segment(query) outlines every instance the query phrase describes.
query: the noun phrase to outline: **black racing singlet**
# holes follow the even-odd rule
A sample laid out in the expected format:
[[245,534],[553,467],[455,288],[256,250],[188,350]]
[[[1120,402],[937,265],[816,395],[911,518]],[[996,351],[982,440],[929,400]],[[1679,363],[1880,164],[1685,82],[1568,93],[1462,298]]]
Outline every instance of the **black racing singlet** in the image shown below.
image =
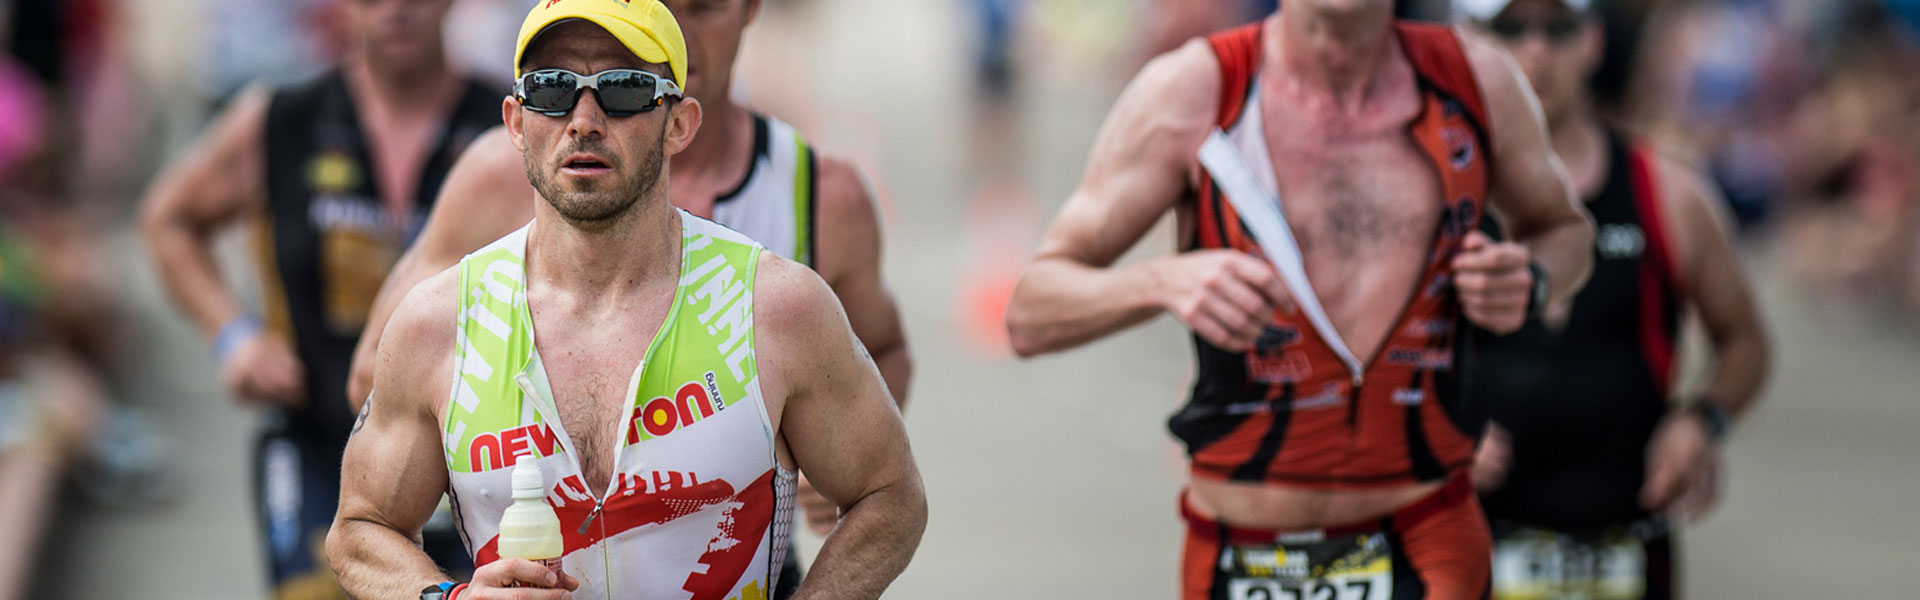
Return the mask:
[[1601,191],[1587,203],[1597,228],[1593,275],[1575,301],[1566,329],[1556,335],[1532,319],[1520,331],[1504,337],[1477,331],[1474,384],[1494,420],[1511,434],[1513,463],[1504,485],[1483,499],[1491,517],[1569,531],[1593,530],[1623,524],[1647,515],[1637,501],[1645,474],[1646,448],[1655,425],[1666,414],[1673,341],[1677,332],[1680,306],[1660,218],[1649,154],[1629,147],[1616,133],[1608,132],[1609,173]]
[[344,78],[336,71],[274,93],[267,113],[265,135],[268,203],[255,237],[268,327],[290,340],[306,371],[308,402],[288,415],[293,429],[344,437],[351,424],[345,390],[351,357],[379,287],[399,254],[415,237],[452,164],[466,145],[484,130],[500,123],[499,107],[505,91],[469,79],[418,178],[412,214],[403,222],[395,222],[380,200],[367,145]]

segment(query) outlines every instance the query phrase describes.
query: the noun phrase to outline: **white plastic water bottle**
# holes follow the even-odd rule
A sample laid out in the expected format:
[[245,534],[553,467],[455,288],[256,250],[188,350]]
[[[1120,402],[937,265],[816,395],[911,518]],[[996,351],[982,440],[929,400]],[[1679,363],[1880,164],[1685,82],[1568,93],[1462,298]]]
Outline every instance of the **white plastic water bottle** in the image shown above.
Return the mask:
[[509,557],[526,559],[547,566],[559,579],[563,580],[562,558],[564,545],[557,514],[545,500],[546,490],[544,475],[536,460],[529,456],[521,456],[513,468],[511,476],[513,502],[505,511],[499,525],[498,554],[503,558]]

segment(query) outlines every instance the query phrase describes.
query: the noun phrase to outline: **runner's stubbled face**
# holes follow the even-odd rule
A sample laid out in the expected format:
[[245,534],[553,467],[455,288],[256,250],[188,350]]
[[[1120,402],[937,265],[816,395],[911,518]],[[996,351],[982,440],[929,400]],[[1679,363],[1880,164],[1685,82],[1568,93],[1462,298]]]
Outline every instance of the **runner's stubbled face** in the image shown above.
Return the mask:
[[[509,115],[518,114],[524,143],[523,160],[529,179],[545,201],[564,219],[576,227],[591,229],[607,226],[626,213],[643,197],[653,194],[663,179],[667,121],[677,102],[672,100],[653,110],[619,118],[610,117],[600,108],[596,93],[583,89],[573,109],[563,116],[553,117],[522,109],[510,98]],[[523,72],[556,67],[588,76],[612,68],[640,69],[671,77],[666,66],[641,60],[609,32],[589,22],[577,20],[559,23],[541,34],[530,45],[523,63]]]
[[[1527,77],[1550,123],[1563,122],[1569,110],[1579,110],[1577,100],[1583,97],[1589,80],[1598,66],[1603,44],[1603,33],[1597,18],[1574,10],[1559,0],[1516,0],[1481,29],[1508,51]],[[1494,24],[1525,25],[1524,32],[1515,37],[1501,36]],[[1553,23],[1577,24],[1567,35],[1557,36],[1550,32]]]
[[341,3],[348,42],[358,49],[370,65],[401,74],[411,74],[443,64],[443,23],[453,0],[347,0]]
[[708,101],[724,99],[729,96],[733,67],[741,45],[744,28],[755,18],[761,0],[662,0],[681,27],[688,52],[687,80],[683,87],[689,96]]

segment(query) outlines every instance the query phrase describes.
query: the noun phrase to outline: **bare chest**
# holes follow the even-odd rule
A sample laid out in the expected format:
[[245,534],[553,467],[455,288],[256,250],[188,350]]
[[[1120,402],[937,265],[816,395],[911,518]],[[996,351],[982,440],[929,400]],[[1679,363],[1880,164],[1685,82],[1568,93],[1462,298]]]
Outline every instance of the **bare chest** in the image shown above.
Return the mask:
[[568,313],[534,310],[536,341],[562,426],[572,443],[583,476],[591,489],[612,479],[614,457],[630,411],[629,382],[640,367],[665,310],[664,305],[655,310],[635,310],[616,315]]
[[1407,127],[1418,114],[1419,96],[1410,88],[1400,99],[1357,114],[1330,114],[1289,103],[1269,103],[1265,109],[1267,145],[1287,218],[1301,249],[1305,266],[1315,291],[1336,328],[1361,358],[1376,349],[1414,289],[1426,266],[1442,209],[1441,182],[1432,162],[1418,149]]
[[1308,256],[1347,257],[1356,262],[1371,262],[1401,254],[1411,246],[1424,251],[1441,209],[1439,181],[1429,160],[1418,151],[1402,122],[1336,123],[1301,118],[1280,112],[1282,116],[1266,132],[1274,170],[1289,221]]

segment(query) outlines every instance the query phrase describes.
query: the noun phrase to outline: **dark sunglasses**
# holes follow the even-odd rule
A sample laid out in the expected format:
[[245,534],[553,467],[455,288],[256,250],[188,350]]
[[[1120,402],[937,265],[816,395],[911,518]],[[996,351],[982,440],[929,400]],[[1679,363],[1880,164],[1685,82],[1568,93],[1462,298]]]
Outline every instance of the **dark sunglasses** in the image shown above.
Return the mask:
[[662,105],[664,97],[682,98],[682,90],[674,83],[650,72],[634,69],[610,69],[588,76],[561,69],[542,69],[525,73],[516,81],[513,92],[524,108],[548,116],[563,117],[575,107],[583,89],[593,89],[601,109],[609,116],[619,118],[650,111]]
[[1556,18],[1536,20],[1506,19],[1496,19],[1485,23],[1486,28],[1500,38],[1509,43],[1520,41],[1531,32],[1540,33],[1550,42],[1562,43],[1571,39],[1579,32],[1583,23],[1580,16],[1566,16]]

